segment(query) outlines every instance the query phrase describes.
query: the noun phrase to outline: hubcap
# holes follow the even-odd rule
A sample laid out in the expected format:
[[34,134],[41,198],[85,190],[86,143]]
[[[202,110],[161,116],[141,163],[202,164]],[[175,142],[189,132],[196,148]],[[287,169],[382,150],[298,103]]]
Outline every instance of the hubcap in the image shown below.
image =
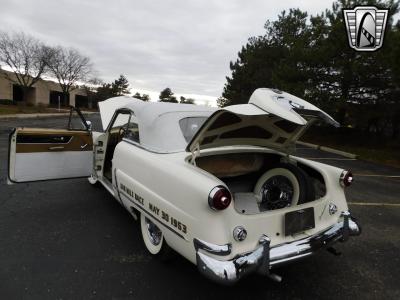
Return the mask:
[[290,206],[292,202],[293,198],[294,190],[293,186],[290,180],[284,176],[278,175],[270,178],[265,182],[261,189],[262,201],[260,205],[263,209],[267,210],[271,210],[278,209]]
[[145,222],[147,230],[147,233],[151,243],[156,246],[160,244],[162,240],[162,233],[160,229],[149,219],[146,216],[145,218]]

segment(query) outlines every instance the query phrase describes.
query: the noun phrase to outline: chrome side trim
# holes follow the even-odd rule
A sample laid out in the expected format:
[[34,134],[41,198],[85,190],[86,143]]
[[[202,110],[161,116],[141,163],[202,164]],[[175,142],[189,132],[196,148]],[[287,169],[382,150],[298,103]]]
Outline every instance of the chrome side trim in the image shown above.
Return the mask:
[[223,256],[228,255],[231,253],[232,246],[229,242],[229,244],[221,245],[217,245],[206,242],[195,238],[193,241],[195,249],[197,252],[200,248],[201,249],[215,255]]

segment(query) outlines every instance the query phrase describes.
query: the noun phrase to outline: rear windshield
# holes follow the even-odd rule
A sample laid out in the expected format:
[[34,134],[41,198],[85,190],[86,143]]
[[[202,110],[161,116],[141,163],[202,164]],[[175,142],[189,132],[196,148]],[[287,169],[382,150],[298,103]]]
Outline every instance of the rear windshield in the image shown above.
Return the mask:
[[187,117],[180,120],[179,123],[182,133],[187,143],[188,142],[189,143],[192,139],[195,134],[200,128],[207,119],[207,117]]

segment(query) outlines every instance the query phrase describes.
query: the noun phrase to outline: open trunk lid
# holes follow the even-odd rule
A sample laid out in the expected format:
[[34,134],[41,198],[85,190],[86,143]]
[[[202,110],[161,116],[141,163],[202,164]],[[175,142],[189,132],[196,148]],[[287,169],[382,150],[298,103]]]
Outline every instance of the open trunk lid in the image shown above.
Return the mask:
[[244,104],[228,106],[218,110],[210,116],[195,135],[185,150],[193,153],[202,149],[228,146],[247,145],[265,147],[288,153],[293,149],[295,143],[310,125],[318,119],[338,127],[339,125],[333,118],[320,109],[304,100],[290,94],[276,90],[264,88],[261,88],[254,91],[250,99],[248,104]]

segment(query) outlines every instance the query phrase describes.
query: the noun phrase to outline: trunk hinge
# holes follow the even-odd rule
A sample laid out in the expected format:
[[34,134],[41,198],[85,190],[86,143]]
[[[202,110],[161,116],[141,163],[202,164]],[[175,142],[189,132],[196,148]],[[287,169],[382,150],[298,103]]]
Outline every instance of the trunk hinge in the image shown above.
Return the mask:
[[292,154],[296,152],[296,144],[297,142],[304,133],[318,120],[315,119],[312,119],[308,120],[307,124],[303,126],[298,129],[297,130],[290,139],[286,142],[284,146],[287,156],[288,157]]
[[200,147],[199,143],[195,143],[197,144],[192,148],[191,153],[191,157],[189,161],[192,165],[196,166],[196,160],[195,162],[196,158],[200,155]]

